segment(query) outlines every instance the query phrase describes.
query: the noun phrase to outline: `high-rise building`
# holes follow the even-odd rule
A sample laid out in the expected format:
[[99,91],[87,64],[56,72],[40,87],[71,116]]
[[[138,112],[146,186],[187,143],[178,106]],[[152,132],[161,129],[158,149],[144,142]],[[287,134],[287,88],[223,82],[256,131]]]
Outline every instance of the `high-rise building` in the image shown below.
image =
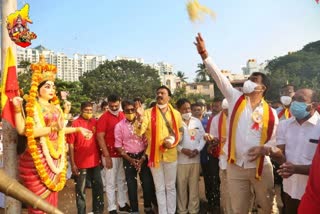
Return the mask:
[[144,59],[142,58],[129,57],[125,56],[116,56],[115,59],[115,61],[120,60],[134,61],[140,63],[144,64]]
[[262,63],[258,64],[256,60],[257,59],[248,59],[246,66],[247,67],[243,67],[242,70],[244,75],[250,75],[254,72],[259,72],[266,73],[265,66],[266,68],[266,64],[264,63]]
[[159,63],[150,64],[150,66],[156,70],[158,70],[159,78],[160,76],[161,85],[165,85],[166,86],[173,92],[175,91],[175,89],[181,86],[181,80],[173,71],[173,65],[170,64],[165,62],[157,62]]
[[20,62],[24,61],[28,61],[31,63],[35,63],[39,62],[39,58],[42,53],[48,63],[53,64],[57,66],[58,73],[57,74],[57,78],[61,79],[65,81],[78,81],[80,76],[84,74],[85,72],[93,70],[99,66],[99,65],[103,64],[106,59],[106,56],[86,55],[74,54],[73,58],[69,57],[63,53],[56,53],[53,51],[49,50],[44,47],[40,45],[32,49],[17,48],[17,62],[19,67]]

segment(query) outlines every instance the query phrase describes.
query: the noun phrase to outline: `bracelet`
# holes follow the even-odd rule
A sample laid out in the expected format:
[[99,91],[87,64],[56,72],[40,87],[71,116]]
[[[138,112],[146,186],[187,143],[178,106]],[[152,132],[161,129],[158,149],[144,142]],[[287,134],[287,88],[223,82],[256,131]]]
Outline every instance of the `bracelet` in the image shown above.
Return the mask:
[[58,128],[54,126],[52,126],[51,125],[50,130],[51,133],[59,131],[58,130]]
[[19,106],[14,106],[14,112],[17,113],[21,113],[22,112],[22,108]]
[[197,52],[201,55],[207,52],[205,48],[204,50]]

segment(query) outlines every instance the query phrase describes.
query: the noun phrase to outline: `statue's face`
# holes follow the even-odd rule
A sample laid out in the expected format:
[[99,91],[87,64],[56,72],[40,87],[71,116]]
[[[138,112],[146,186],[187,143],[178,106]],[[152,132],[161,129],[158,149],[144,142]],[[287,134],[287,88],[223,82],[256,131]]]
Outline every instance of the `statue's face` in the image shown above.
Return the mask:
[[45,100],[49,100],[53,98],[55,94],[56,90],[56,88],[54,84],[54,82],[50,81],[46,81],[46,83],[42,86],[41,87],[39,91],[39,97],[40,97]]

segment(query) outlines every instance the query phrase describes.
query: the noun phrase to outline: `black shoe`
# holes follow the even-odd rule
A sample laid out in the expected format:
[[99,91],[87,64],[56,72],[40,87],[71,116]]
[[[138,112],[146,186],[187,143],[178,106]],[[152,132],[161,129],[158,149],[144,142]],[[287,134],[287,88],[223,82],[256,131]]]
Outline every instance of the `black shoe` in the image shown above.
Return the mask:
[[109,214],[117,214],[117,211],[115,210],[111,210],[113,211],[109,211]]
[[130,206],[126,203],[124,207],[119,207],[119,213],[130,213],[131,211],[131,210]]

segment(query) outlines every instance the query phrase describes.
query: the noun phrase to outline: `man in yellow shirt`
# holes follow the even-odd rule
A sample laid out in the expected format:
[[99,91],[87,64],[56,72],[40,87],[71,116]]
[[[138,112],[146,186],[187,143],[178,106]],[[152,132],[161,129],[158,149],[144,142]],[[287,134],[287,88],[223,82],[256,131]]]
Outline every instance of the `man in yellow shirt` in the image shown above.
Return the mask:
[[137,110],[137,119],[134,125],[134,130],[137,135],[146,135],[148,142],[146,153],[149,159],[148,164],[151,170],[155,184],[157,200],[159,209],[159,214],[174,214],[176,210],[176,188],[175,186],[177,170],[177,151],[176,147],[181,137],[182,123],[181,114],[169,104],[171,93],[170,89],[165,86],[161,86],[156,90],[157,100],[157,105],[145,111],[140,106]]

